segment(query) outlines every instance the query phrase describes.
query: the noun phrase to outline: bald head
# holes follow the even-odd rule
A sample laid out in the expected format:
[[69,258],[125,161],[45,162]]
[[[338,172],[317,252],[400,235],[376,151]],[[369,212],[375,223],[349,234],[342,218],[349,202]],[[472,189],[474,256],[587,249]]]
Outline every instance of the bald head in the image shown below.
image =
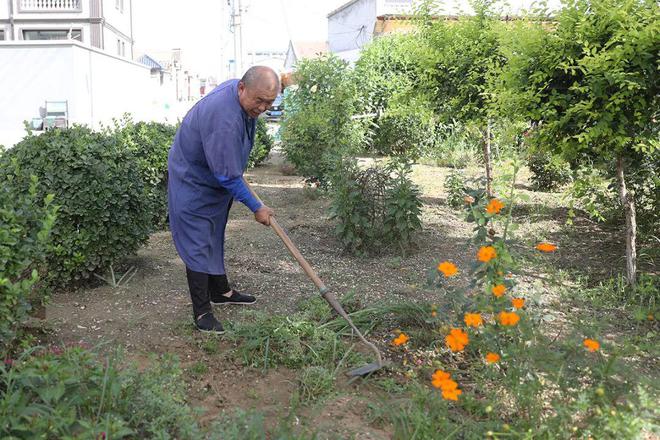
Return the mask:
[[242,83],[248,88],[258,88],[275,89],[279,90],[280,86],[280,79],[278,74],[271,68],[264,66],[253,66],[246,71],[241,80]]
[[238,87],[239,101],[242,108],[250,117],[255,118],[268,109],[276,98],[280,91],[280,82],[279,75],[271,68],[264,66],[254,66],[247,70],[243,77],[239,82]]

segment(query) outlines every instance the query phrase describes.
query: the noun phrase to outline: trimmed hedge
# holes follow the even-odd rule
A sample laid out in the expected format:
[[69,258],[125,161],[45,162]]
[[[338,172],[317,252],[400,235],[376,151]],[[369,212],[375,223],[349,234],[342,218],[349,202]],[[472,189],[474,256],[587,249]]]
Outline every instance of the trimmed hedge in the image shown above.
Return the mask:
[[31,179],[26,190],[18,193],[11,190],[9,185],[4,183],[13,181],[14,176],[13,172],[9,172],[3,176],[5,181],[0,187],[0,354],[5,353],[14,341],[17,329],[31,307],[30,300],[41,300],[37,298],[31,298],[35,284],[38,280],[56,211],[52,204],[53,197],[49,195],[42,200],[37,195],[37,183],[36,178]]
[[[48,194],[54,194],[54,202],[58,207],[58,218],[53,227],[52,238],[53,245],[45,257],[48,269],[47,281],[54,286],[63,286],[73,281],[89,278],[94,271],[106,269],[132,254],[146,241],[152,229],[152,215],[148,191],[143,183],[140,167],[133,152],[121,143],[119,137],[95,132],[85,127],[76,126],[70,129],[49,131],[39,136],[29,135],[12,149],[0,157],[0,181],[16,196],[29,187],[34,175],[39,181],[35,195],[37,199],[42,199]],[[15,174],[10,180],[7,176],[12,169]]]

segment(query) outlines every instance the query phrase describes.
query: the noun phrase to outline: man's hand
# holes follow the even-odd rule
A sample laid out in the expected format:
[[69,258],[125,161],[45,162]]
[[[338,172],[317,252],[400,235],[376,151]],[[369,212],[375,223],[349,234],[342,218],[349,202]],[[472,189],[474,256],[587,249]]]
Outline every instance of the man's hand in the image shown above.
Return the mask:
[[254,214],[256,221],[264,225],[269,226],[270,224],[270,217],[274,215],[274,211],[269,207],[265,205],[261,205],[263,206],[257,210]]

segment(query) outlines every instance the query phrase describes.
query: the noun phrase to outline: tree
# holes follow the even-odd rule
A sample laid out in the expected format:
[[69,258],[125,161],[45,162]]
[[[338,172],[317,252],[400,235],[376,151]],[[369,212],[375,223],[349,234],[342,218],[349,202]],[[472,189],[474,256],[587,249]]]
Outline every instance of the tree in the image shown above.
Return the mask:
[[[498,47],[499,43],[497,30],[501,25],[500,18],[491,11],[491,2],[483,0],[474,3],[476,15],[461,17],[456,21],[447,19],[435,20],[424,20],[421,33],[428,49],[422,62],[425,67],[423,79],[425,93],[429,95],[439,116],[449,122],[456,120],[478,127],[482,135],[488,194],[492,195],[492,175],[490,141],[489,82],[489,78],[497,73],[504,59],[499,55]],[[427,9],[426,14],[432,13]]]
[[522,113],[537,125],[530,140],[540,147],[560,154],[574,162],[587,161],[605,167],[616,167],[620,199],[626,222],[626,268],[628,283],[634,286],[636,279],[636,219],[635,196],[627,182],[628,171],[640,167],[643,162],[650,160],[660,147],[658,140],[658,48],[660,44],[659,6],[654,0],[569,0],[551,23],[534,25],[521,24],[501,46],[503,55],[509,60],[503,71],[498,101],[504,111]]

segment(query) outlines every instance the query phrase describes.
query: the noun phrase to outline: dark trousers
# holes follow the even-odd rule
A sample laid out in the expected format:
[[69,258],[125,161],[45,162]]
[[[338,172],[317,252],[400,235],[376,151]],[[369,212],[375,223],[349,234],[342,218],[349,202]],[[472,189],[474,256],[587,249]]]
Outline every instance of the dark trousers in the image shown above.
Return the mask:
[[186,272],[193,308],[193,314],[195,320],[201,315],[211,312],[211,306],[210,301],[231,290],[226,275],[212,275],[200,272],[193,271],[187,267]]

